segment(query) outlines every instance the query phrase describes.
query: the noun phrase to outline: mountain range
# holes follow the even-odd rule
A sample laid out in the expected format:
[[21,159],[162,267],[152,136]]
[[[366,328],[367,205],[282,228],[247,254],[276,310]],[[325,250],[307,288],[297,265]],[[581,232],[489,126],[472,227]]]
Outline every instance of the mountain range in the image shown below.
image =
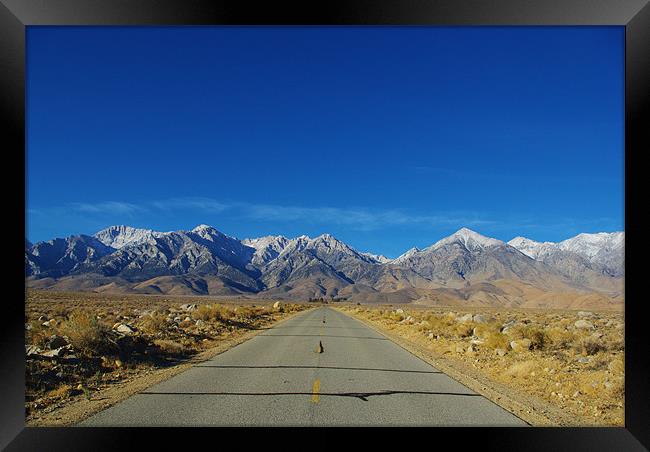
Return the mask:
[[311,239],[305,235],[291,239],[276,235],[242,240],[229,236],[208,225],[200,225],[189,231],[162,232],[125,226],[111,226],[91,236],[79,235],[31,244],[26,240],[25,267],[28,287],[56,290],[90,290],[100,292],[260,297],[297,300],[310,298],[333,297],[362,302],[438,304],[557,308],[622,306],[624,277],[624,232],[581,234],[561,242],[538,242],[522,237],[516,237],[507,243],[464,228],[424,249],[412,248],[396,259],[357,250],[327,233]]

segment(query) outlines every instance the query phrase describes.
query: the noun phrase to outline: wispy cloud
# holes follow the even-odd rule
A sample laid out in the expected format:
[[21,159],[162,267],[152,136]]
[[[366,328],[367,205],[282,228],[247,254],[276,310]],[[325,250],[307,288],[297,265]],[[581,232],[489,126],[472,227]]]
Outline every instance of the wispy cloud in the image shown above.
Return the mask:
[[107,202],[93,203],[70,203],[68,206],[70,210],[82,213],[107,214],[131,214],[141,212],[145,210],[143,206],[130,203],[113,201],[105,201]]
[[343,208],[324,206],[313,207],[287,206],[268,204],[234,203],[228,207],[235,215],[254,220],[285,222],[299,221],[314,224],[326,224],[343,225],[358,230],[373,230],[391,226],[412,225],[443,226],[457,224],[471,225],[492,224],[491,220],[481,219],[476,216],[466,216],[449,214],[433,215],[416,215],[397,209],[372,209],[361,207]]
[[211,213],[219,213],[232,207],[232,205],[220,202],[211,198],[199,197],[189,197],[185,198],[172,198],[164,200],[154,201],[150,204],[155,208],[163,210],[192,209],[205,211]]
[[271,222],[302,222],[311,224],[334,225],[343,225],[352,229],[363,231],[375,230],[387,227],[417,225],[430,227],[459,225],[470,226],[492,225],[498,221],[485,218],[476,213],[458,212],[449,212],[426,215],[413,213],[402,209],[373,209],[365,207],[349,207],[345,208],[326,206],[311,207],[239,202],[228,202],[206,197],[178,197],[139,203],[108,201],[94,203],[70,203],[57,207],[29,209],[27,214],[46,213],[66,214],[71,213],[101,216],[132,216],[138,214],[172,213],[180,211],[188,211],[202,212],[208,215],[226,213],[233,218]]

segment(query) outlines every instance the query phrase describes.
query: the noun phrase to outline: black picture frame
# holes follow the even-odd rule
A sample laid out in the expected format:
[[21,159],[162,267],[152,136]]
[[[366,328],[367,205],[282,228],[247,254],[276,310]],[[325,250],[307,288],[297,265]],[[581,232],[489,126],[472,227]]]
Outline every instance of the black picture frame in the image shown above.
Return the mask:
[[[0,401],[0,447],[9,450],[111,450],[151,443],[151,432],[144,429],[28,428],[24,425],[24,263],[25,197],[16,192],[16,183],[26,187],[25,156],[25,27],[37,25],[442,25],[609,25],[624,26],[626,39],[625,74],[625,185],[626,281],[625,335],[626,350],[625,428],[473,428],[470,432],[441,428],[428,432],[426,446],[450,440],[461,446],[518,450],[629,451],[650,448],[650,395],[648,382],[647,321],[642,314],[644,300],[641,296],[641,264],[643,244],[640,234],[647,229],[643,221],[642,154],[649,149],[647,135],[650,69],[650,7],[647,0],[539,0],[415,0],[398,2],[379,0],[315,1],[292,4],[277,2],[186,0],[0,0],[0,52],[2,111],[5,117],[4,156],[12,158],[5,165],[4,187],[7,223],[12,224],[11,270],[4,278],[13,295],[5,297],[0,339],[0,374],[2,381]],[[155,441],[171,446],[175,442],[187,447],[187,432],[180,435],[171,429],[156,429]],[[215,438],[213,429],[198,429],[190,434],[192,440]],[[271,443],[273,435],[246,435],[246,446],[256,439]]]

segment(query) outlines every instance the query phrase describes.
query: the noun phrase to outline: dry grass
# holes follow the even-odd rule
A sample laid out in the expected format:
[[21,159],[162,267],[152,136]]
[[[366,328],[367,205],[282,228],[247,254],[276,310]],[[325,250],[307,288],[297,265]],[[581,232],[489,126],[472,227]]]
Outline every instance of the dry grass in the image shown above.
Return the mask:
[[184,345],[174,341],[168,340],[157,339],[152,342],[159,348],[162,353],[169,355],[183,355],[187,353],[188,349]]
[[167,315],[161,312],[155,311],[144,316],[140,325],[142,331],[152,335],[159,335],[164,334],[168,328]]
[[[38,355],[28,355],[26,365],[26,408],[28,420],[44,411],[52,410],[81,398],[92,398],[113,385],[162,367],[176,366],[196,354],[238,337],[248,330],[263,328],[285,317],[290,313],[306,309],[308,305],[284,304],[282,310],[272,309],[272,301],[250,303],[216,302],[202,297],[155,297],[124,295],[101,295],[89,293],[66,293],[29,290],[27,294],[26,307],[26,345],[39,347]],[[43,354],[58,348],[60,343],[66,343],[62,356],[47,357]],[[117,332],[118,325],[127,325],[132,331],[124,333]],[[183,306],[193,303],[198,306],[194,310]]]
[[53,390],[49,391],[48,396],[55,399],[67,399],[72,393],[72,388],[69,384],[65,384],[60,386]]
[[[614,312],[599,312],[582,314],[593,326],[585,328],[575,327],[575,322],[583,317],[572,311],[497,310],[451,311],[444,308],[419,308],[403,307],[402,314],[382,306],[364,307],[346,305],[341,308],[426,348],[435,355],[470,366],[496,383],[503,384],[530,397],[541,399],[570,414],[576,425],[622,426],[624,421],[624,355],[623,314]],[[470,321],[466,314],[486,314],[480,322],[475,316]],[[402,322],[410,316],[413,322]],[[518,345],[515,351],[511,346],[512,342]]]
[[72,312],[58,330],[68,338],[71,345],[82,354],[89,356],[111,353],[115,348],[115,344],[110,341],[108,335],[108,326],[99,321],[95,315],[85,312]]

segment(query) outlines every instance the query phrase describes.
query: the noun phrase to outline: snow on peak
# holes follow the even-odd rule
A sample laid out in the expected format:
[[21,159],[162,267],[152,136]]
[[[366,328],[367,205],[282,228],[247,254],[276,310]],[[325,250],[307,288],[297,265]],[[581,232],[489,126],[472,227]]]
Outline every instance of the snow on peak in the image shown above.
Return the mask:
[[599,263],[610,263],[611,259],[616,259],[619,255],[622,256],[624,245],[624,232],[615,232],[611,233],[582,233],[571,238],[558,243],[552,242],[538,242],[522,237],[517,237],[508,242],[509,245],[532,258],[537,259],[551,253],[561,251],[575,253],[592,262]]
[[546,253],[555,248],[556,244],[553,242],[539,242],[520,236],[518,236],[507,242],[508,245],[516,249],[531,258],[536,259],[541,255]]
[[192,232],[196,232],[197,233],[207,231],[214,231],[216,230],[212,227],[208,225],[204,224],[201,224],[192,229]]
[[377,262],[383,264],[393,261],[390,259],[383,255],[378,255],[367,252],[361,252],[360,254],[364,256],[368,257]]
[[148,229],[141,229],[123,225],[116,225],[104,229],[98,232],[93,236],[105,245],[116,249],[120,249],[128,245],[143,243],[148,241],[156,237],[160,237],[166,233],[158,232]]
[[469,250],[480,249],[504,244],[502,241],[484,236],[467,228],[463,227],[453,234],[435,243],[430,249],[436,249],[443,246],[455,243],[459,243]]
[[413,247],[392,261],[395,263],[399,263],[405,260],[406,260],[415,254],[420,252],[420,249],[416,247]]
[[268,235],[270,236],[258,237],[260,238],[246,239],[242,240],[242,243],[247,246],[251,247],[257,250],[262,250],[270,247],[275,248],[283,248],[287,244],[288,240],[283,236],[276,236]]
[[615,251],[622,250],[624,246],[624,232],[615,232],[611,233],[601,232],[599,233],[582,233],[572,238],[562,241],[557,244],[558,248],[580,254],[590,259],[594,258],[598,254],[604,251]]

